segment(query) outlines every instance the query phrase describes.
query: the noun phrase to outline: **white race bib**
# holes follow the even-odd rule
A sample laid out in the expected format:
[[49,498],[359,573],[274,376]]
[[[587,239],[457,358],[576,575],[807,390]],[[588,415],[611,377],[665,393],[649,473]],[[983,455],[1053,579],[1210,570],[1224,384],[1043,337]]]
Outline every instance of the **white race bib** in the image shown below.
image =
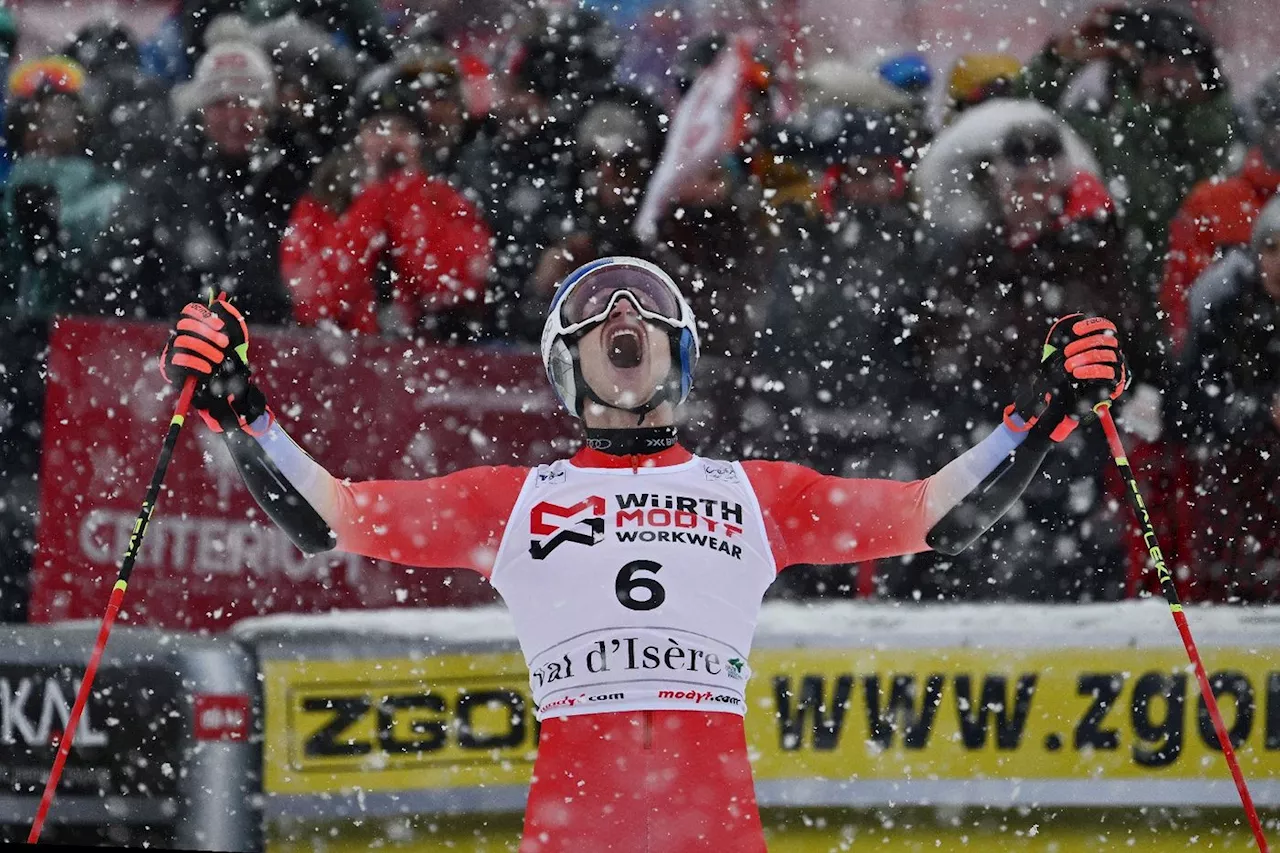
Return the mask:
[[490,579],[510,610],[528,667],[538,718],[618,711],[692,708],[743,714],[750,647],[763,594],[777,574],[758,502],[740,464],[695,458],[675,466],[642,468],[577,468],[564,460],[532,470],[513,509]]

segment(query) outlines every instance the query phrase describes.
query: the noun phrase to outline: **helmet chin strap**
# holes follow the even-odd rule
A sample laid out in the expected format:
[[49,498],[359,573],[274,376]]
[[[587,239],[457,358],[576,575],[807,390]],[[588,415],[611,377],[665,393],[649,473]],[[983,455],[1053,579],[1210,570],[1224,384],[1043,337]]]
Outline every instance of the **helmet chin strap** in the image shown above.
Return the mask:
[[646,416],[671,398],[670,391],[673,373],[678,370],[679,359],[678,346],[674,338],[670,333],[665,334],[672,351],[671,367],[665,380],[645,403],[632,407],[622,407],[601,398],[585,379],[582,370],[578,342],[590,329],[580,331],[570,345],[575,376],[575,387],[580,389],[575,404],[580,416],[584,411],[584,399],[588,399],[604,407],[637,415],[637,426],[642,425]]

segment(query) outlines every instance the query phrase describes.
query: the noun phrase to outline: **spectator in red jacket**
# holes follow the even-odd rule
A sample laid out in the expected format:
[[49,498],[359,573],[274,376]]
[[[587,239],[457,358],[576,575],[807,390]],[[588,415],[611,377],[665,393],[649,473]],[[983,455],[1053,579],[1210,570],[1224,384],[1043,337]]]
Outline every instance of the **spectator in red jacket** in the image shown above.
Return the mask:
[[356,93],[354,141],[317,167],[310,192],[298,203],[281,247],[282,274],[293,295],[296,319],[303,325],[330,323],[346,330],[424,338],[441,342],[473,339],[480,333],[484,314],[486,274],[489,266],[491,231],[473,204],[445,180],[429,173],[424,149],[435,102],[448,94],[437,90],[457,87],[457,77],[424,67],[411,76],[376,74]]
[[1218,177],[1202,182],[1191,191],[1171,224],[1169,251],[1161,292],[1161,304],[1176,348],[1180,350],[1186,340],[1189,309],[1186,301],[1191,285],[1224,248],[1249,244],[1251,231],[1259,212],[1280,187],[1280,72],[1279,68],[1261,84],[1254,98],[1258,132],[1255,146],[1248,151],[1243,167],[1239,173],[1225,179]]

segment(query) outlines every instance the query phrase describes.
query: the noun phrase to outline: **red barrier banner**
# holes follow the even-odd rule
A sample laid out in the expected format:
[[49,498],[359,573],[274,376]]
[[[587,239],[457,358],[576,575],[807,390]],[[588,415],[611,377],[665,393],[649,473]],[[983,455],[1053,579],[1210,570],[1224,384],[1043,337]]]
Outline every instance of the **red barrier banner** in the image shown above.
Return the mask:
[[[575,425],[557,406],[537,356],[503,350],[418,348],[407,342],[312,331],[253,330],[251,361],[278,418],[299,444],[337,476],[353,479],[420,479],[479,464],[534,464],[570,453]],[[217,631],[248,615],[345,609],[475,604],[496,600],[487,582],[473,572],[416,569],[335,552],[306,559],[256,506],[220,439],[192,415],[183,431],[131,580],[121,617],[125,624]],[[52,333],[40,489],[40,522],[30,604],[32,622],[99,618],[115,578],[176,399],[155,365],[168,328],[160,324],[60,319]]]

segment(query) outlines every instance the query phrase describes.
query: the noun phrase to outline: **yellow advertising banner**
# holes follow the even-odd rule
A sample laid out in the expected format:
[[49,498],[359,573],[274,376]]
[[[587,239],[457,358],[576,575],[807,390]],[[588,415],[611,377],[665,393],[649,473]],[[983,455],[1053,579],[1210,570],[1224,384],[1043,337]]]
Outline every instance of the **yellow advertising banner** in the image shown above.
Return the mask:
[[[758,778],[976,780],[1227,779],[1226,768],[1194,675],[1182,649],[1026,649],[895,649],[880,650],[761,650],[753,655],[754,676],[748,687],[748,734]],[[1247,778],[1266,779],[1280,775],[1280,656],[1272,649],[1213,648],[1207,665],[1224,720]]]
[[[1097,804],[1098,782],[1136,780],[1230,783],[1198,686],[1181,649],[1040,649],[759,649],[751,656],[754,673],[748,688],[747,734],[758,783],[829,784],[835,793],[819,798],[831,806],[841,800],[836,786],[884,781],[1049,782],[1059,786],[1047,798],[1062,803]],[[489,787],[527,784],[538,739],[524,662],[516,652],[340,661],[265,661],[265,791],[276,795]],[[1207,665],[1246,777],[1261,780],[1280,778],[1280,658],[1270,649],[1214,648]],[[1187,804],[1228,804],[1230,799],[1206,802],[1183,785]],[[968,802],[983,803],[982,786],[972,785]],[[995,788],[991,798],[1009,804],[1007,789]]]
[[427,656],[419,660],[393,659],[267,661],[263,663],[265,715],[264,788],[273,794],[313,794],[353,790],[386,791],[528,783],[538,740],[524,661],[519,653]]

